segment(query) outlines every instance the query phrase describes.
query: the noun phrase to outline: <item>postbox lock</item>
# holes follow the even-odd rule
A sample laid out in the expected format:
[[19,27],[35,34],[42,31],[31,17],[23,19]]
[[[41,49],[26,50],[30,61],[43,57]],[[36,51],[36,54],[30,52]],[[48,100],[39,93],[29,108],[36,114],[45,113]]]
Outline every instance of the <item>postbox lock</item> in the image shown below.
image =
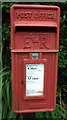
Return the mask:
[[23,84],[23,80],[21,83]]

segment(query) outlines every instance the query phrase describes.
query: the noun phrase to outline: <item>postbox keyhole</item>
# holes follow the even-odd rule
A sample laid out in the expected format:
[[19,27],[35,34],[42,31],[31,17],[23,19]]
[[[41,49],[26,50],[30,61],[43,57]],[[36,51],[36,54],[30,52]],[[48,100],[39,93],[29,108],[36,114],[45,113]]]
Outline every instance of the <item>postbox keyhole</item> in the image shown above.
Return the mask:
[[23,80],[21,83],[23,84]]

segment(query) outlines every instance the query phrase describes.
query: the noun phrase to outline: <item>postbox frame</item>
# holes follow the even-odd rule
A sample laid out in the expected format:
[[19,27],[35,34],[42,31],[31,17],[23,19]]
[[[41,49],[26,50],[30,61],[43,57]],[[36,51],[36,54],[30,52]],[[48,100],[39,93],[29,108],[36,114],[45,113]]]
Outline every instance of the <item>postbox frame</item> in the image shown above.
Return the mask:
[[[56,6],[39,5],[13,5],[11,8],[11,47],[12,63],[12,106],[13,112],[18,113],[23,113],[27,112],[25,113],[32,112],[44,112],[53,111],[56,107],[56,84],[54,84],[54,82],[57,83],[57,79],[56,81],[57,76],[57,72],[58,58],[59,42],[59,35],[60,19],[59,21],[60,13],[60,8]],[[25,101],[28,101],[28,102],[32,100],[37,100],[35,99],[39,100],[45,99],[45,103],[40,103],[40,106],[38,106],[38,103],[29,104],[30,105],[30,109],[27,108],[25,109],[22,108],[22,100],[20,100],[21,96],[20,94],[22,85],[21,84],[22,81],[18,79],[20,78],[18,74],[18,66],[19,66],[18,62],[20,57],[19,57],[20,55],[18,54],[23,54],[24,52],[24,54],[28,53],[30,54],[29,57],[30,57],[28,61],[28,59],[21,60],[23,66],[22,68],[24,72],[22,73],[25,74],[26,72],[26,70],[24,70],[26,65],[26,63],[38,63],[38,62],[40,63],[45,62],[45,69],[47,73],[47,66],[49,66],[48,64],[49,60],[43,58],[42,55],[43,53],[44,55],[44,52],[47,57],[46,52],[47,53],[49,57],[50,55],[48,54],[52,54],[53,67],[54,79],[55,79],[53,82],[53,77],[52,75],[52,79],[51,84],[49,80],[48,80],[50,84],[47,85],[47,80],[43,81],[45,82],[44,86],[46,91],[45,94],[45,96],[41,99],[42,96],[38,97],[37,95],[36,99],[35,97],[27,97],[23,94]],[[55,28],[56,33],[56,37],[55,42],[56,42],[55,49],[15,49],[15,39],[16,27],[24,27],[22,26],[27,27],[38,27],[36,28],[41,27],[48,27]],[[26,21],[28,22],[24,21],[24,22],[19,20],[18,22],[14,20],[14,14],[16,9],[23,9],[21,8],[26,9],[26,8],[29,9],[41,9],[52,10],[56,10],[57,12],[57,19],[55,22],[47,21],[49,22],[45,21]],[[32,60],[31,58],[31,53],[33,53],[36,52],[40,53],[40,57],[42,57],[38,60]],[[49,85],[52,85],[52,87],[50,92],[49,89]],[[49,95],[53,96],[52,98],[48,97],[47,96]],[[23,78],[25,79],[25,76],[23,74]],[[47,79],[47,75],[46,74],[45,79]],[[24,81],[25,82],[27,80],[24,80]],[[46,99],[49,98],[49,100]],[[32,107],[33,105],[34,107],[34,108]],[[54,62],[55,59],[55,64]],[[52,91],[53,90],[54,88],[54,91]],[[47,58],[49,58],[48,56]],[[54,61],[53,59],[54,57]],[[52,92],[51,94],[51,90]],[[47,94],[48,91],[48,95]],[[52,102],[53,100],[53,104]],[[37,109],[36,107],[37,105]],[[52,105],[49,105],[50,104]]]

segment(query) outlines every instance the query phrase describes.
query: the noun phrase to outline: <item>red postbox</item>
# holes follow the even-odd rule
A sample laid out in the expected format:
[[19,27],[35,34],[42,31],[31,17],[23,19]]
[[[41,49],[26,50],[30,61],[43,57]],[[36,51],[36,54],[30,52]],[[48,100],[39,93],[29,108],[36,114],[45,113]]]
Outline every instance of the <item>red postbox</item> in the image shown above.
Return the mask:
[[11,8],[11,43],[12,63],[12,106],[13,112],[19,113],[32,112],[43,112],[52,111],[55,109],[56,103],[56,98],[57,76],[58,60],[59,40],[59,35],[60,15],[60,11],[59,7],[55,6],[39,5],[13,5]]

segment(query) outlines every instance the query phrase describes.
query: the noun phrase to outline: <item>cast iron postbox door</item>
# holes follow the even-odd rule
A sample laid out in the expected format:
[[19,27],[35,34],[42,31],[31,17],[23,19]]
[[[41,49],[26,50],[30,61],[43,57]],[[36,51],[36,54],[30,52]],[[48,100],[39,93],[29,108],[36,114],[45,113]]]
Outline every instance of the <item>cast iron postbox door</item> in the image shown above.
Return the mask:
[[59,40],[59,31],[60,15],[60,11],[59,7],[55,6],[37,5],[13,5],[11,8],[11,41],[12,69],[12,106],[13,112],[19,113],[23,112],[42,112],[51,111],[55,109],[56,103],[56,92],[57,74],[58,60]]

